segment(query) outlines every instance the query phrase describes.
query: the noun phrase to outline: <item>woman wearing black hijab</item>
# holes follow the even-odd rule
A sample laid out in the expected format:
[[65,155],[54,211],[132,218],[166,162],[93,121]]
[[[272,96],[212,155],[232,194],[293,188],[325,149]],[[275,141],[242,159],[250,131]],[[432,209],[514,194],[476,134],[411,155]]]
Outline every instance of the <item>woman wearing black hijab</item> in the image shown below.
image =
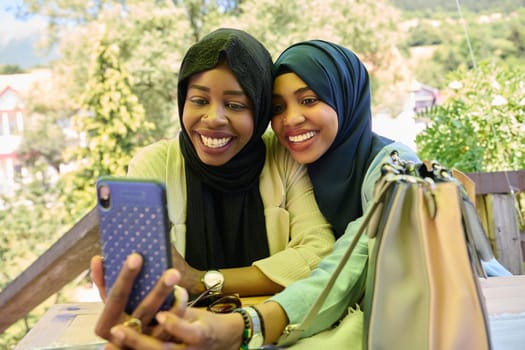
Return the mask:
[[[215,280],[206,280],[210,276],[222,280],[222,291],[238,293],[242,295],[268,295],[279,291],[296,280],[306,277],[331,250],[335,239],[330,226],[319,210],[305,167],[298,164],[270,133],[266,133],[271,116],[272,59],[265,47],[252,36],[240,30],[224,28],[208,34],[190,48],[184,58],[179,73],[178,102],[181,131],[176,138],[158,142],[140,151],[129,164],[128,177],[156,179],[166,185],[169,218],[172,224],[171,236],[173,247],[174,266],[183,274],[180,285],[197,294],[212,286]],[[101,288],[101,263],[98,256],[92,264],[95,279]]]

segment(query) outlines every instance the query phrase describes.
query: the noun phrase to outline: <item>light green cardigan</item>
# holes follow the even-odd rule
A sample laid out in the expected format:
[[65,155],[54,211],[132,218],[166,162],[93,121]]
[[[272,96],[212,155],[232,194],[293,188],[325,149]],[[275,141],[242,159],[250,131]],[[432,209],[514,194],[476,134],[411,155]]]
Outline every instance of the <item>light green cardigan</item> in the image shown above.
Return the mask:
[[[295,162],[286,150],[278,142],[272,131],[268,131],[263,137],[266,145],[266,160],[260,178],[260,190],[265,212],[266,225],[270,256],[253,263],[271,280],[281,285],[286,286],[299,279],[306,277],[319,264],[320,260],[332,250],[334,239],[331,228],[320,211],[316,203],[311,183],[305,167]],[[129,163],[128,176],[138,178],[148,178],[160,181],[166,185],[169,218],[173,226],[171,233],[172,243],[180,254],[185,255],[186,237],[186,203],[187,199],[184,161],[180,148],[179,140],[177,136],[173,139],[160,141],[144,148]]]

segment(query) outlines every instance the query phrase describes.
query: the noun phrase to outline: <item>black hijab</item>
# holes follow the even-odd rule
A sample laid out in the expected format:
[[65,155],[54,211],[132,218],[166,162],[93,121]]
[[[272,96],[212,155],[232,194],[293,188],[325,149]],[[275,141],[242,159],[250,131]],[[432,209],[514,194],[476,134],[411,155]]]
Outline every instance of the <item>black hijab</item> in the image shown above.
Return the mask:
[[315,196],[321,211],[332,225],[337,238],[343,234],[348,223],[362,215],[361,187],[367,170],[375,155],[386,145],[393,141],[375,134],[371,129],[371,108],[369,78],[366,68],[353,52],[339,45],[320,40],[313,40],[295,44],[286,49],[277,60],[274,66],[277,75],[290,71],[297,74],[320,98],[337,112],[338,122],[338,131],[333,143],[324,155],[315,162],[308,165],[308,172],[313,184]]
[[[264,209],[259,190],[259,177],[265,161],[265,145],[261,137],[269,124],[270,116],[272,77],[272,59],[265,47],[252,36],[240,30],[223,28],[208,34],[190,48],[182,62],[179,74],[178,91],[179,116],[182,127],[180,143],[186,166],[187,204],[186,260],[193,267],[202,270],[245,266],[249,266],[253,261],[269,256],[269,251],[266,232]],[[189,80],[196,73],[212,69],[224,58],[236,77],[244,91],[253,102],[254,132],[252,138],[241,151],[225,164],[220,166],[205,165],[199,158],[183,125],[182,118]]]

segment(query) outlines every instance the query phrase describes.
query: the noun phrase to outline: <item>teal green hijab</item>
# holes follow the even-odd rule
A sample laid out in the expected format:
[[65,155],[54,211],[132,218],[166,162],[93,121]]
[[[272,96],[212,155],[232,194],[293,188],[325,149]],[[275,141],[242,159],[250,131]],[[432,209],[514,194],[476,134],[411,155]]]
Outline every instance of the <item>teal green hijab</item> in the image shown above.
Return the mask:
[[274,64],[275,76],[291,71],[299,76],[320,98],[337,112],[338,122],[338,132],[333,143],[324,155],[315,162],[308,165],[308,172],[313,184],[315,196],[321,211],[332,225],[337,238],[341,236],[349,223],[362,215],[361,187],[368,168],[375,155],[386,145],[393,141],[373,133],[371,129],[371,108],[369,75],[364,65],[352,51],[339,45],[321,40],[311,40],[292,45],[282,53]]

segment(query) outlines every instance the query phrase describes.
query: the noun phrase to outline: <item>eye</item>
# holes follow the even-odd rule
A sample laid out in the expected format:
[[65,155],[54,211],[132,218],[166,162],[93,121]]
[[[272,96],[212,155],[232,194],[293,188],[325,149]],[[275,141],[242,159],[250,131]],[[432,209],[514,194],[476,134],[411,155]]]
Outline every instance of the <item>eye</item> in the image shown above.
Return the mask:
[[204,106],[204,105],[208,104],[208,103],[207,99],[200,97],[192,97],[188,99],[192,104],[200,106]]
[[284,109],[285,109],[283,104],[272,104],[271,109],[272,115],[277,115],[283,113]]
[[311,105],[316,103],[320,100],[316,97],[306,97],[301,100],[301,104],[306,105]]
[[234,111],[244,111],[247,107],[247,106],[241,103],[233,102],[228,102],[230,103],[226,103],[226,107]]

